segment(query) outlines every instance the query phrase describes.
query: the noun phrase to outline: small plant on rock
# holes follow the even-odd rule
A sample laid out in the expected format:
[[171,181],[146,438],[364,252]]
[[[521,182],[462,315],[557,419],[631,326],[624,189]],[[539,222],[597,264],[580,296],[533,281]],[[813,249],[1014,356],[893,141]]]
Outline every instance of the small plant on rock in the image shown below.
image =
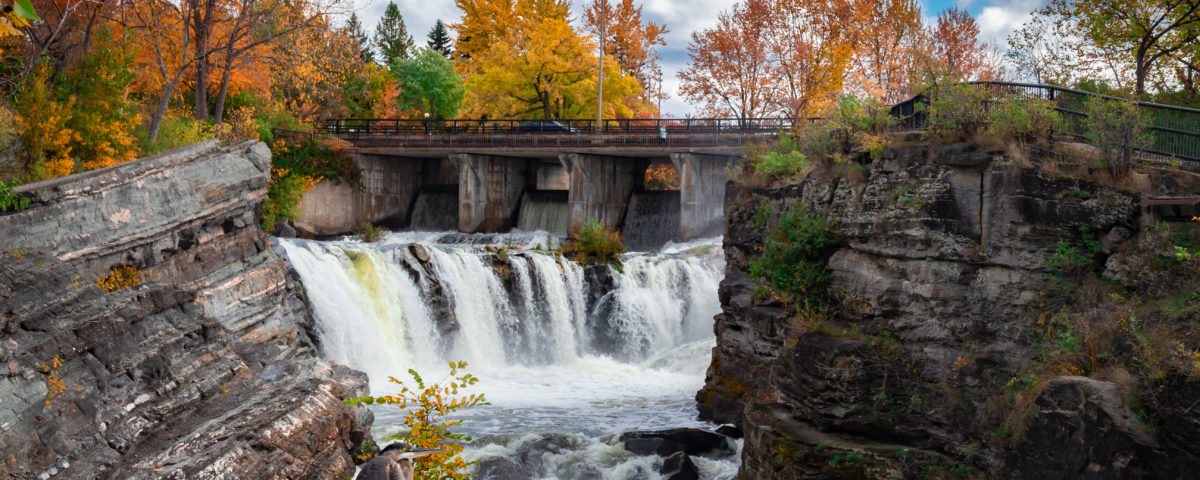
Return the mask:
[[473,439],[464,434],[451,432],[452,428],[462,424],[461,420],[448,420],[447,416],[460,409],[489,404],[483,394],[459,395],[459,390],[464,390],[478,383],[478,378],[463,371],[467,366],[467,362],[450,362],[450,371],[443,381],[427,385],[422,377],[412,368],[408,372],[415,385],[411,386],[393,377],[389,377],[390,382],[400,386],[400,391],[397,395],[377,396],[363,396],[346,400],[345,405],[369,405],[374,404],[395,405],[407,411],[404,420],[409,432],[392,437],[418,448],[442,448],[446,451],[431,455],[416,463],[414,479],[423,480],[454,480],[471,478],[464,470],[474,462],[468,462],[460,455],[464,447],[460,442],[469,442]]
[[820,315],[825,311],[827,300],[830,275],[826,267],[826,249],[836,243],[833,221],[823,215],[810,211],[800,203],[795,203],[776,219],[767,223],[761,254],[750,261],[750,274],[759,284],[758,297],[773,296],[787,304],[794,305],[805,315]]
[[112,292],[123,289],[136,287],[141,285],[144,272],[132,266],[126,265],[118,265],[110,269],[110,274],[96,281],[95,284],[102,290],[106,292]]
[[384,235],[384,230],[381,228],[369,222],[364,222],[357,231],[356,233],[361,241],[368,243],[376,243],[382,240]]
[[625,252],[625,248],[620,233],[605,227],[596,220],[588,221],[565,249],[576,253],[576,260],[586,263],[608,264],[620,266],[620,255]]

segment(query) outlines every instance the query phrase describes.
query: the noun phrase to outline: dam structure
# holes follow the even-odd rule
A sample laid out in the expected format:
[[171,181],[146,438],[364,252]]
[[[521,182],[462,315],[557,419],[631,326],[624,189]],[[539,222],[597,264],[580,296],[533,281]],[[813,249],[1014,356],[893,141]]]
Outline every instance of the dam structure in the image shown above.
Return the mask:
[[[456,230],[467,234],[538,230],[560,235],[576,234],[589,220],[624,232],[634,245],[653,249],[665,242],[716,236],[724,230],[723,201],[730,168],[742,161],[746,145],[769,139],[791,127],[790,119],[607,120],[601,125],[594,121],[424,120],[327,120],[323,133],[350,143],[347,151],[363,171],[363,189],[323,181],[307,194],[301,205],[303,213],[295,222],[298,231],[312,235],[334,235],[352,231],[366,221],[396,228],[433,231]],[[646,170],[653,165],[671,165],[679,174],[679,190],[648,190],[645,180]]]

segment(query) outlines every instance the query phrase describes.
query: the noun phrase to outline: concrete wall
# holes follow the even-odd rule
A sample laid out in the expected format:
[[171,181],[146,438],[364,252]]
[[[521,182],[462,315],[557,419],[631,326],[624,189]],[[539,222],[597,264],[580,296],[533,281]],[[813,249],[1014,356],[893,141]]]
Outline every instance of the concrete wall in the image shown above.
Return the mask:
[[572,153],[559,155],[560,160],[569,173],[570,184],[569,195],[568,230],[569,234],[576,234],[589,220],[596,220],[609,228],[617,228],[623,223],[629,200],[633,190],[643,185],[645,170],[650,161],[645,159],[591,155]]
[[737,159],[735,157],[690,153],[672,153],[671,159],[680,174],[681,184],[681,200],[680,233],[681,238],[686,239],[715,236],[724,233],[724,211],[725,185],[728,179],[728,165]]
[[335,235],[351,232],[365,222],[406,221],[409,209],[422,184],[422,160],[399,157],[384,157],[357,155],[355,161],[363,171],[364,190],[360,191],[346,184],[339,185],[329,180],[323,180],[305,196],[299,206],[301,213],[294,223],[299,232],[310,235]]
[[523,158],[465,154],[455,154],[450,157],[460,170],[459,195],[459,231],[468,233],[505,231],[513,227],[521,196],[532,181],[529,174],[531,160]]

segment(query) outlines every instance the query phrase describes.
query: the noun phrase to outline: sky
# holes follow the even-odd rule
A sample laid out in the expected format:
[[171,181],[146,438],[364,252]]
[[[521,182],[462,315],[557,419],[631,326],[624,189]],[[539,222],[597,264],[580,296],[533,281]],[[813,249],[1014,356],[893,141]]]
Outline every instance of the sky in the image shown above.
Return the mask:
[[[697,110],[676,93],[680,82],[675,75],[686,66],[688,59],[686,49],[692,32],[715,26],[719,13],[730,9],[737,0],[639,0],[634,3],[643,7],[643,19],[666,26],[670,30],[666,37],[667,45],[660,49],[664,74],[663,91],[672,97],[663,101],[662,108],[665,117],[680,118]],[[1048,0],[921,0],[926,23],[931,23],[938,13],[954,5],[969,11],[979,22],[982,40],[1005,48],[1007,35],[1028,19],[1031,11],[1045,4]],[[424,45],[429,31],[440,17],[446,24],[456,23],[461,14],[452,0],[397,0],[397,5],[416,44]],[[372,34],[387,4],[388,0],[358,0],[357,12],[368,34]],[[572,7],[579,27],[584,6],[590,0],[574,0]]]

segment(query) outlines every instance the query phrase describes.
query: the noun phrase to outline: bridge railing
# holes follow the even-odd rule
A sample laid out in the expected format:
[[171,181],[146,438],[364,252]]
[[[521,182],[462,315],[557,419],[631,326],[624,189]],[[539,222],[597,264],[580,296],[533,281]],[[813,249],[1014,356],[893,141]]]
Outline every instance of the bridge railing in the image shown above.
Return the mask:
[[[1147,121],[1152,144],[1142,150],[1147,156],[1160,160],[1175,159],[1193,164],[1200,161],[1200,110],[1116,97],[1056,86],[1010,82],[982,81],[971,83],[981,86],[996,95],[1016,95],[1024,98],[1048,100],[1054,102],[1056,111],[1060,113],[1064,120],[1062,127],[1055,133],[1088,140],[1092,137],[1086,126],[1085,103],[1091,99],[1098,98],[1135,104]],[[892,114],[900,119],[903,128],[914,129],[924,128],[927,121],[927,113],[917,105],[928,104],[929,100],[926,95],[919,95],[892,107]]]
[[324,132],[335,135],[515,135],[555,133],[598,134],[610,135],[633,134],[656,136],[665,131],[666,135],[709,134],[774,133],[791,129],[796,121],[789,118],[757,118],[749,119],[727,118],[687,118],[683,119],[606,119],[599,121],[592,119],[539,120],[407,119],[328,119],[321,125]]

